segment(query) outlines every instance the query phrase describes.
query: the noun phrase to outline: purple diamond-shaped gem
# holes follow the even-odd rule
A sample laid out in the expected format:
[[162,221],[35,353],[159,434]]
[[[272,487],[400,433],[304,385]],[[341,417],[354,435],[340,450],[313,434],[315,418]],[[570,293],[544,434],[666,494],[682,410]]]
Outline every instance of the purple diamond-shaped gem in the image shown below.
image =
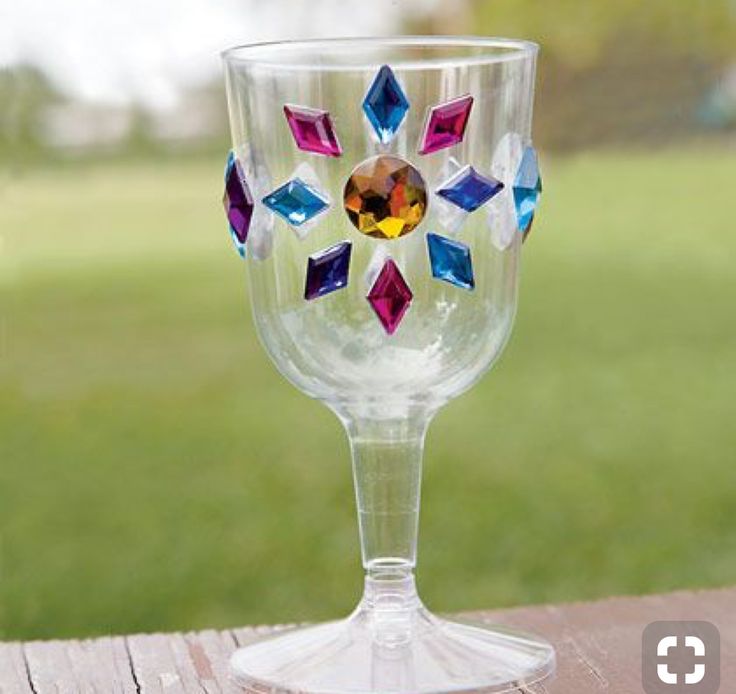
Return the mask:
[[284,105],[284,112],[295,141],[299,149],[333,157],[339,157],[343,151],[337,138],[329,112],[307,107],[288,105]]
[[225,179],[225,193],[223,199],[223,203],[228,221],[235,239],[242,245],[246,243],[254,208],[253,196],[245,179],[241,165],[237,158],[229,158]]
[[308,260],[304,299],[311,300],[347,286],[352,244],[348,240],[327,248],[309,256]]
[[487,177],[480,174],[471,166],[466,166],[457,173],[437,190],[438,195],[468,212],[473,212],[501,191],[505,187],[502,182],[492,177]]
[[473,96],[466,95],[447,102],[433,106],[429,111],[427,116],[419,154],[425,155],[452,146],[462,141],[469,117],[473,102]]
[[414,297],[395,262],[391,258],[387,259],[369,292],[367,299],[383,326],[387,334],[393,335]]

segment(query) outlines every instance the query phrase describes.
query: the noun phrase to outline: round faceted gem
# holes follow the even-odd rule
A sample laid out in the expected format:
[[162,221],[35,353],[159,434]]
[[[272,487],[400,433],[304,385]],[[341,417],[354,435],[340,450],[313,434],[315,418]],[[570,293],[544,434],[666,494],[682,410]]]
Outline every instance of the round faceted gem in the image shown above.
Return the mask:
[[406,161],[397,157],[388,155],[381,155],[365,160],[354,169],[345,186],[344,193],[344,206],[353,225],[361,232],[372,237],[384,239],[394,239],[409,233],[421,222],[425,214],[427,203],[427,195],[425,183],[419,171]]

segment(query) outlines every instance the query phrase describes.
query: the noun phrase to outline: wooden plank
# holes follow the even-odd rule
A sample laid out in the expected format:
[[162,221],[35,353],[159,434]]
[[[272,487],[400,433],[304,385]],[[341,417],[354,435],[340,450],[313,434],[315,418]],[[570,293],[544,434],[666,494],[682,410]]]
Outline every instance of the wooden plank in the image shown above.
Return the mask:
[[113,694],[136,694],[137,688],[131,672],[129,660],[123,637],[107,637],[93,640],[69,641],[27,642],[23,648],[33,691],[37,694],[96,694],[103,692]]
[[22,645],[18,643],[0,643],[0,694],[33,694],[28,678],[25,660],[23,652]]
[[230,680],[227,667],[228,658],[237,645],[229,632],[210,631],[196,633],[139,635],[126,638],[134,676],[141,694],[171,694],[175,693],[228,694],[239,691]]
[[[234,694],[240,691],[229,678],[227,661],[234,648],[288,627],[281,626],[236,629],[231,632],[206,631],[197,633],[141,635],[93,640],[18,644],[0,644],[0,694],[180,694]],[[722,635],[722,683],[736,682],[736,588],[633,598],[615,598],[596,602],[511,609],[464,615],[486,623],[501,623],[543,635],[555,644],[558,655],[558,676],[550,685],[523,690],[522,694],[634,694],[641,691],[641,636],[645,625],[658,620],[706,620],[716,625]]]
[[641,642],[643,629],[654,620],[705,620],[715,624],[721,635],[721,683],[736,682],[736,589],[724,589],[698,592],[683,592],[634,598],[613,598],[590,603],[575,603],[558,606],[522,608],[481,613],[480,618],[487,623],[502,623],[543,635],[555,645],[558,658],[558,671],[554,683],[537,691],[558,694],[574,692],[617,694],[631,694],[641,691]]

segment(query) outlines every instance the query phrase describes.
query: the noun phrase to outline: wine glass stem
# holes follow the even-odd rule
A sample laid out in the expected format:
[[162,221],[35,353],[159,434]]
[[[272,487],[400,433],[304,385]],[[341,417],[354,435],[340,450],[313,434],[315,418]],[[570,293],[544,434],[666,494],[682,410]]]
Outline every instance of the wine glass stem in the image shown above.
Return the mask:
[[429,420],[427,413],[421,412],[402,418],[384,420],[353,418],[344,422],[350,439],[363,565],[366,571],[366,595],[375,592],[377,583],[387,581],[396,586],[404,584],[407,600],[416,595],[413,586],[413,570],[416,563],[418,519],[420,503],[421,469],[425,434]]

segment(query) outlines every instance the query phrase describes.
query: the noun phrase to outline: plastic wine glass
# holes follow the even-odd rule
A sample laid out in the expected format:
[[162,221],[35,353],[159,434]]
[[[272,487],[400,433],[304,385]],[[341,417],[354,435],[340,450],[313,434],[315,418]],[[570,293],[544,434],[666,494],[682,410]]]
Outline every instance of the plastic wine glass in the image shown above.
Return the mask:
[[379,39],[321,40],[248,45],[223,53],[233,145],[226,172],[226,209],[234,243],[243,257],[257,333],[278,370],[301,391],[327,404],[343,422],[350,440],[365,581],[364,597],[348,619],[290,630],[237,650],[230,663],[239,684],[251,691],[331,694],[461,692],[503,692],[532,687],[554,673],[553,647],[541,639],[494,626],[447,620],[431,614],[419,600],[414,581],[423,443],[428,424],[440,407],[475,383],[494,364],[510,334],[515,311],[522,241],[530,227],[541,187],[530,137],[537,45],[520,40],[447,37],[404,37]]

